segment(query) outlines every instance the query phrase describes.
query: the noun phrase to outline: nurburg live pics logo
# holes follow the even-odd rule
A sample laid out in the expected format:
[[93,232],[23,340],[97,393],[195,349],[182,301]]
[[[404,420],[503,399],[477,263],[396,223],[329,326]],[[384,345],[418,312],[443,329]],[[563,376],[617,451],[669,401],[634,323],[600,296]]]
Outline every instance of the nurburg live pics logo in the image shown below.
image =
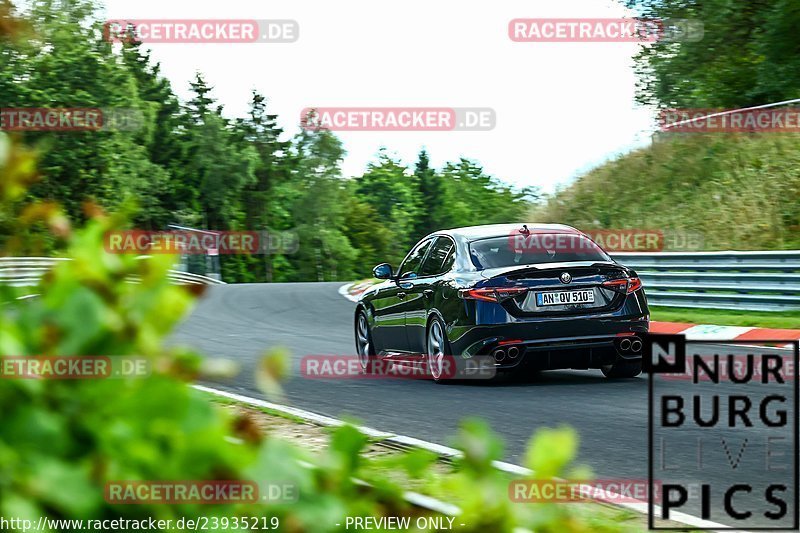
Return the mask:
[[[644,340],[643,369],[648,375],[648,482],[648,529],[664,530],[681,529],[672,527],[654,527],[654,519],[670,520],[670,513],[683,512],[709,522],[693,529],[724,529],[758,531],[797,530],[800,525],[798,510],[798,356],[800,340],[687,341],[683,335],[648,334]],[[661,489],[654,499],[653,486],[656,479]],[[655,515],[656,505],[660,506],[660,513]]]

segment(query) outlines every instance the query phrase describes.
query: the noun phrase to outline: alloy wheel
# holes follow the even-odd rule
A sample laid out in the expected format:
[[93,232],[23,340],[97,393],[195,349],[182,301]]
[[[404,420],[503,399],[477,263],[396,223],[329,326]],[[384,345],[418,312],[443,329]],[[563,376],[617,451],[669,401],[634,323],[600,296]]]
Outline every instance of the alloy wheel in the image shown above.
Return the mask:
[[358,320],[356,334],[357,350],[360,364],[363,370],[367,370],[369,364],[371,347],[370,342],[367,322],[366,317],[363,313],[361,313]]
[[438,320],[434,320],[429,330],[428,339],[428,353],[427,355],[429,371],[434,379],[440,379],[442,375],[444,362],[444,333],[442,329],[441,324]]

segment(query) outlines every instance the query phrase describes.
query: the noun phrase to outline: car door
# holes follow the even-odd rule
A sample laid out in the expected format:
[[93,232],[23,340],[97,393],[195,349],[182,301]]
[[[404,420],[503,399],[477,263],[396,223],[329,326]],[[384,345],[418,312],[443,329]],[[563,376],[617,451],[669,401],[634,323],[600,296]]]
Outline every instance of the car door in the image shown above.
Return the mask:
[[407,290],[406,301],[405,322],[408,348],[410,352],[421,354],[426,352],[426,329],[428,314],[435,296],[442,273],[450,268],[456,244],[448,237],[440,235],[430,247],[417,274],[417,277],[409,282],[414,285]]
[[400,351],[404,352],[408,350],[407,336],[405,330],[405,315],[408,303],[408,290],[414,285],[410,282],[417,276],[417,272],[433,239],[426,239],[415,246],[401,264],[398,270],[398,278],[388,283],[386,287],[381,289],[373,301],[375,312],[374,340],[377,350],[391,352]]
[[401,290],[395,281],[391,280],[386,282],[379,288],[377,293],[370,301],[373,311],[373,321],[372,337],[376,353],[397,351],[404,349],[407,343],[405,333],[403,300],[397,296]]

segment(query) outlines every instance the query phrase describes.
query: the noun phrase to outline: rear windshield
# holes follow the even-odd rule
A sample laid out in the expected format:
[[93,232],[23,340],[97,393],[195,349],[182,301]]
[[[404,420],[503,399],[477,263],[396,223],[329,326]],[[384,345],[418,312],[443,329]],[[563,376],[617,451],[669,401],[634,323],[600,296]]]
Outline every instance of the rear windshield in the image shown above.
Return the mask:
[[528,235],[514,235],[490,238],[472,241],[469,245],[471,259],[476,268],[483,269],[540,263],[553,263],[577,261],[589,261],[598,262],[612,260],[599,246],[584,236],[575,234],[541,233],[536,234],[532,233]]

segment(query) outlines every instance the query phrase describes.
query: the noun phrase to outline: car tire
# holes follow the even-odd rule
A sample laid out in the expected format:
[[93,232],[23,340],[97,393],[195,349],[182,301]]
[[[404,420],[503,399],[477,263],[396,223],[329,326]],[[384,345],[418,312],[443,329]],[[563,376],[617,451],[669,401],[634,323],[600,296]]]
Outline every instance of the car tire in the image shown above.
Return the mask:
[[[438,316],[434,316],[430,322],[426,331],[426,366],[429,374],[433,381],[440,384],[455,381],[450,377],[443,375],[443,365],[447,363],[448,358],[455,363],[457,361],[452,356],[450,345],[443,322]],[[435,364],[438,360],[439,364]]]
[[355,327],[355,336],[356,350],[359,360],[361,371],[366,374],[371,372],[376,356],[376,355],[367,318],[365,311],[361,310],[356,314]]
[[639,375],[642,371],[642,364],[641,360],[635,361],[618,360],[614,363],[609,365],[605,365],[601,367],[601,371],[606,378],[633,378]]

